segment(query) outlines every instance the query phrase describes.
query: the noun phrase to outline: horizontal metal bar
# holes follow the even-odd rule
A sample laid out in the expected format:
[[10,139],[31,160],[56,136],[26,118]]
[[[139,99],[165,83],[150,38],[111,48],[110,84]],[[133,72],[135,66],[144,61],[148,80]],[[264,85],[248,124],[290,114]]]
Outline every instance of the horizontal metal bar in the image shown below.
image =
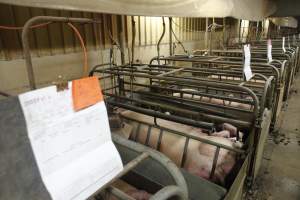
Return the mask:
[[164,73],[157,75],[160,76],[164,76],[178,72],[184,70],[184,68],[180,68],[178,69],[177,69]]
[[190,119],[183,117],[169,115],[162,113],[158,111],[151,110],[135,106],[124,103],[117,102],[109,99],[105,101],[111,105],[127,109],[144,114],[159,118],[185,124],[203,128],[208,130],[212,130],[214,127],[214,123],[202,122],[196,120]]

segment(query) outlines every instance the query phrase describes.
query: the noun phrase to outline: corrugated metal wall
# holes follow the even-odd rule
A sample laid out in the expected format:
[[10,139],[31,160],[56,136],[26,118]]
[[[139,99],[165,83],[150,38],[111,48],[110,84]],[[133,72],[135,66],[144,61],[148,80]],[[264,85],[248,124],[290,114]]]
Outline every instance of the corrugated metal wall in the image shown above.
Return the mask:
[[[57,16],[94,18],[102,20],[102,24],[75,24],[83,37],[88,50],[92,50],[103,49],[111,47],[111,41],[109,34],[110,32],[115,41],[117,38],[118,29],[116,21],[118,16],[106,14],[52,10],[13,6],[0,4],[0,25],[11,26],[23,26],[26,21],[32,17],[42,15]],[[30,35],[30,44],[32,51],[32,55],[39,57],[60,54],[66,54],[81,51],[81,46],[73,31],[65,24],[58,23],[54,23],[44,27],[33,29]],[[136,34],[135,45],[139,46],[156,45],[162,32],[162,17],[143,17],[133,16],[136,26]],[[174,32],[182,42],[189,41],[204,40],[204,33],[206,25],[204,18],[173,18],[172,24]],[[8,60],[19,59],[23,57],[21,39],[21,30],[6,30],[0,29],[0,60]],[[125,46],[131,46],[132,36],[132,18],[129,16],[122,16],[123,27],[125,32],[124,37]],[[169,39],[169,19],[165,17],[166,27],[166,33],[162,43],[168,43]],[[222,23],[222,19],[219,19],[218,23]]]

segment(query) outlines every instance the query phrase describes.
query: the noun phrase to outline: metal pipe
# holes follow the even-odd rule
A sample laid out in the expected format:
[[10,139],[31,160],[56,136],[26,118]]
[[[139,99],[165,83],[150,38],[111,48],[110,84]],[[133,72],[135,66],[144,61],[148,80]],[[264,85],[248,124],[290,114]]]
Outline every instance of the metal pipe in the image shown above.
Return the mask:
[[123,16],[121,15],[117,15],[117,22],[118,36],[118,40],[120,48],[121,58],[121,63],[124,64],[125,62],[125,56],[124,51],[125,53],[124,42],[124,36],[125,38],[124,34],[123,23],[123,18],[122,20]]
[[[205,114],[198,112],[179,108],[169,105],[166,104],[162,105],[155,103],[143,100],[134,99],[121,96],[111,95],[111,94],[108,96],[113,96],[117,99],[123,99],[128,101],[132,101],[140,103],[144,105],[148,105],[150,107],[156,107],[163,108],[167,110],[172,111],[183,114],[187,116],[193,116],[198,119],[196,120],[190,119],[194,121],[186,121],[190,118],[185,118],[175,115],[166,115],[165,117],[169,118],[169,120],[175,121],[181,123],[189,123],[190,126],[191,125],[211,130],[213,127],[213,123],[210,123],[211,125],[208,125],[209,123],[199,121],[201,118],[205,120],[221,123],[227,122],[232,124],[241,128],[250,127],[252,123],[246,121],[242,121],[237,119],[227,118],[221,116],[209,114]],[[155,113],[152,112],[147,109],[138,109],[140,108],[133,105],[132,105],[124,103],[119,103],[110,99],[109,99],[105,101],[109,104],[114,105],[118,104],[118,106],[128,109],[132,110],[133,109],[138,112],[141,112],[149,115],[154,116]],[[157,113],[164,114],[158,111],[153,111],[156,112],[156,117],[163,118],[158,116],[157,117]],[[184,121],[180,120],[184,119]],[[167,117],[170,116],[172,117]]]
[[89,74],[89,76],[93,76],[94,75],[94,71],[99,68],[102,68],[106,66],[108,67],[115,66],[115,67],[118,65],[111,63],[102,63],[104,64],[100,64],[93,67]]
[[[165,34],[165,24],[164,17],[162,17],[163,29],[163,31],[161,36],[157,44],[157,48],[158,58],[160,57],[160,44]],[[158,60],[159,65],[160,63],[159,58]]]
[[169,53],[171,57],[173,54],[173,48],[172,33],[172,17],[169,17]]
[[26,65],[27,72],[29,84],[31,90],[36,89],[36,85],[35,78],[30,51],[29,40],[29,31],[31,26],[37,23],[50,22],[60,22],[67,23],[71,22],[76,23],[95,23],[99,22],[92,19],[82,18],[72,18],[64,17],[44,16],[37,16],[28,20],[25,24],[22,31],[22,38],[23,52]]
[[117,102],[109,99],[105,101],[111,105],[121,107],[127,109],[144,114],[159,118],[167,120],[170,120],[178,123],[182,123],[193,126],[205,128],[204,129],[212,130],[215,124],[206,122],[201,122],[197,120],[188,119],[188,118],[170,115],[165,114],[160,112],[138,107],[124,103]]
[[0,90],[0,95],[6,97],[8,97],[13,96],[5,92],[1,91]]
[[[133,92],[135,93],[148,96],[153,98],[156,97],[161,100],[165,100],[168,102],[179,102],[179,104],[189,106],[194,110],[198,110],[211,113],[218,115],[227,117],[232,118],[234,118],[234,116],[228,113],[220,112],[213,109],[206,108],[205,106],[211,106],[219,108],[232,110],[242,112],[248,113],[252,113],[253,112],[249,110],[245,110],[238,108],[221,104],[221,105],[208,102],[201,101],[201,99],[199,100],[191,99],[187,99],[179,97],[166,95],[162,94],[155,94],[148,92],[138,91]],[[162,90],[174,91],[174,89],[170,88],[165,88],[157,86],[151,86],[140,84],[135,83],[134,85],[139,86],[153,88],[157,88]],[[247,103],[252,105],[252,101],[249,100]],[[105,95],[111,96],[113,94],[109,94],[105,93]],[[180,90],[179,91],[183,93],[181,94],[185,93],[184,91]],[[125,82],[123,83],[127,84],[129,83]],[[190,103],[191,104],[186,104],[186,103]],[[203,106],[204,104],[204,107],[200,107]]]
[[132,34],[131,49],[131,55],[132,53],[131,57],[131,61],[129,62],[133,63],[134,61],[134,55],[135,55],[134,53],[135,45],[136,29],[136,22],[135,24],[134,16],[131,16],[132,28]]

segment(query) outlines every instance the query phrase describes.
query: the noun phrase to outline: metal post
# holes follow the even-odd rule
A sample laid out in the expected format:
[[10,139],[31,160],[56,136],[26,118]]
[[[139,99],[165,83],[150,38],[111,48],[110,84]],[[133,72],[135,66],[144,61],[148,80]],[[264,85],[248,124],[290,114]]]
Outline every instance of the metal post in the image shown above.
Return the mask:
[[173,48],[172,33],[172,17],[169,17],[169,52],[171,57],[173,54]]
[[120,46],[121,56],[121,63],[124,64],[125,64],[125,57],[124,53],[125,55],[124,42],[124,35],[123,20],[123,16],[121,15],[117,15],[117,23],[118,37],[118,41]]
[[239,38],[238,39],[239,43],[241,43],[241,22],[242,22],[239,18],[238,23],[239,23],[238,34]]

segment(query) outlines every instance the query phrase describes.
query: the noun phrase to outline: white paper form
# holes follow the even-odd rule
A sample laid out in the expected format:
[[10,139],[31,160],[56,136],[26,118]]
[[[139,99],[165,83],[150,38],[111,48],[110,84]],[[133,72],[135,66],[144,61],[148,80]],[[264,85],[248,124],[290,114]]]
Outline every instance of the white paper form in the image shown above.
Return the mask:
[[244,69],[243,69],[246,80],[249,81],[253,75],[252,72],[250,64],[251,63],[251,59],[250,44],[247,44],[243,46],[244,58]]
[[71,82],[69,84],[70,89],[59,92],[56,91],[56,86],[49,87],[37,90],[20,95],[19,97],[26,121],[30,141],[43,181],[53,200],[81,200],[86,199],[123,169],[122,162],[118,153],[114,145],[111,140],[111,135],[105,105],[103,101],[77,112],[73,111]]
[[267,51],[268,63],[271,63],[272,61],[272,43],[271,39],[268,39],[267,44]]

